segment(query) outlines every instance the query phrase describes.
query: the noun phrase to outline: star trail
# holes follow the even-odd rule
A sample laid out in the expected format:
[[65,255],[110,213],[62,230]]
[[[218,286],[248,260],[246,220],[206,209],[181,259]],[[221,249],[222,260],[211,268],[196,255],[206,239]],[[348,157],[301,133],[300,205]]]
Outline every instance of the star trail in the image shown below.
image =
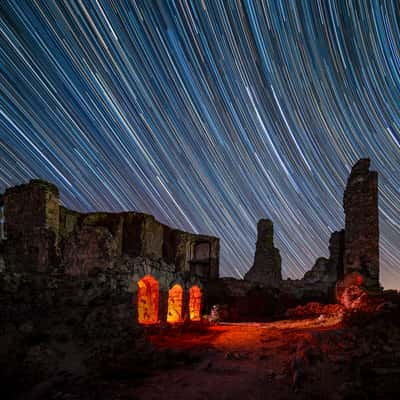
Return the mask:
[[42,0],[0,1],[0,191],[40,176],[60,187],[62,202],[68,207],[81,211],[105,210],[109,211],[136,210],[151,213],[163,223],[189,231],[221,237],[221,275],[241,277],[253,263],[257,219],[264,217],[272,219],[275,227],[275,243],[282,255],[284,277],[300,278],[311,267],[317,257],[327,255],[330,232],[343,228],[342,195],[351,166],[360,157],[371,157],[372,168],[379,172],[380,244],[381,280],[385,287],[400,288],[400,4],[397,0],[331,1],[216,1]]

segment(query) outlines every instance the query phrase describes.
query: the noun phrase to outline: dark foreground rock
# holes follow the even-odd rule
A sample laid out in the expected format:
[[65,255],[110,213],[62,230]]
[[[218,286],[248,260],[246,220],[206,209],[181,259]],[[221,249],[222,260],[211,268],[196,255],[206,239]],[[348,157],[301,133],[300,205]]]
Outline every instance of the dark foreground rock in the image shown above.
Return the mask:
[[[136,308],[132,301],[132,295],[129,291],[129,271],[117,273],[114,269],[83,279],[54,274],[50,275],[8,272],[0,273],[0,385],[6,399],[21,398],[49,398],[46,393],[54,393],[66,386],[72,397],[75,388],[91,387],[99,382],[113,381],[126,377],[133,379],[147,373],[163,356],[156,352],[146,339],[145,329],[137,323]],[[102,398],[95,389],[88,397],[81,393],[77,398]]]

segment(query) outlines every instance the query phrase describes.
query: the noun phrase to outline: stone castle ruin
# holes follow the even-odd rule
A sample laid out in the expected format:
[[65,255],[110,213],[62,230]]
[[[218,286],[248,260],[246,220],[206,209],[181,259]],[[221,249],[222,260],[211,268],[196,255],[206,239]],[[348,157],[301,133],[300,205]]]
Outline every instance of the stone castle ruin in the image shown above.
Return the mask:
[[[357,284],[370,293],[376,293],[380,291],[379,274],[379,229],[378,206],[378,174],[374,171],[369,171],[370,159],[361,159],[353,166],[344,192],[343,205],[345,216],[345,229],[332,233],[329,243],[329,258],[318,258],[311,270],[307,271],[301,280],[281,280],[279,285],[282,291],[297,297],[303,296],[331,302],[339,301],[344,288],[350,285]],[[255,264],[251,271],[258,270],[258,277],[262,274],[267,279],[262,282],[268,286],[277,286],[277,277],[280,273],[280,260],[266,262],[256,265],[257,255],[257,248],[256,250]],[[272,222],[268,232],[259,229],[257,233],[265,238],[258,238],[257,243],[264,240],[272,242],[270,238],[273,232]],[[249,279],[247,274],[244,279]]]
[[82,213],[70,210],[60,205],[58,189],[50,183],[39,180],[33,180],[26,184],[7,189],[1,198],[3,219],[0,252],[3,268],[12,273],[33,276],[53,276],[60,280],[74,277],[82,282],[103,273],[121,278],[124,291],[130,295],[136,315],[133,317],[143,324],[183,322],[184,319],[199,320],[204,282],[219,277],[219,239],[214,237],[194,234],[171,228],[157,221],[153,216],[136,212],[108,213],[104,212]]
[[[301,280],[282,279],[280,254],[273,242],[273,222],[266,219],[259,220],[254,262],[242,281],[231,278],[219,278],[219,238],[194,234],[171,228],[157,221],[153,216],[136,212],[109,213],[105,212],[81,213],[70,210],[60,205],[58,189],[50,183],[39,180],[7,189],[0,199],[1,213],[0,268],[13,273],[56,277],[59,281],[69,277],[81,282],[93,279],[100,274],[107,275],[109,279],[119,279],[121,291],[131,299],[126,302],[134,305],[134,319],[142,324],[175,323],[187,320],[200,320],[203,311],[208,313],[212,304],[230,304],[232,319],[245,315],[252,319],[255,309],[264,315],[278,314],[286,307],[311,301],[326,303],[339,301],[346,287],[357,285],[372,293],[379,292],[379,249],[378,184],[377,173],[369,170],[370,160],[361,158],[353,167],[344,192],[343,204],[345,216],[345,229],[332,233],[329,243],[329,258],[320,257]],[[207,300],[207,310],[203,307]]]
[[294,280],[290,279],[282,280],[281,259],[278,249],[273,245],[273,222],[264,218],[258,222],[256,247],[253,265],[245,275],[243,281],[230,278],[222,278],[215,282],[209,282],[207,286],[209,294],[213,301],[221,303],[227,301],[232,314],[239,319],[251,319],[257,311],[270,316],[287,308],[313,301],[324,303],[340,302],[345,288],[355,285],[372,294],[380,292],[379,275],[379,231],[378,208],[378,176],[376,171],[369,171],[370,159],[360,159],[353,167],[344,192],[343,204],[345,216],[345,229],[332,233],[329,242],[329,258],[321,257],[317,259],[313,267],[300,279]]
[[361,288],[371,293],[379,291],[379,247],[377,173],[369,171],[369,160],[359,160],[352,169],[344,195],[345,229],[332,234],[329,244],[329,258],[317,258],[314,267],[298,280],[282,279],[280,254],[273,242],[273,223],[262,219],[258,224],[258,234],[254,263],[243,280],[219,277],[219,238],[183,232],[160,223],[153,216],[136,212],[108,213],[104,212],[82,213],[70,210],[60,205],[58,188],[48,182],[37,180],[8,189],[0,197],[1,222],[0,251],[0,337],[1,347],[0,368],[3,372],[3,384],[12,379],[18,379],[18,387],[29,387],[59,371],[71,370],[110,374],[126,370],[136,374],[141,365],[154,362],[154,354],[148,348],[144,327],[154,333],[201,320],[204,313],[209,313],[212,305],[219,305],[217,318],[234,321],[252,321],[282,317],[288,308],[312,301],[323,303],[342,302],[351,288]]

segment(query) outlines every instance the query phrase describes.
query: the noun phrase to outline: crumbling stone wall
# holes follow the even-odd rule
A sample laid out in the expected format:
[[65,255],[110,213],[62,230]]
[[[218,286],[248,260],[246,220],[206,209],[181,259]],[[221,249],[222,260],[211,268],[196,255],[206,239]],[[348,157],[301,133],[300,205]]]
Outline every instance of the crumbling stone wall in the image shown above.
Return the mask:
[[301,281],[306,286],[314,286],[314,291],[318,290],[322,293],[322,297],[330,301],[335,301],[335,286],[337,281],[343,277],[344,240],[345,232],[342,230],[333,232],[329,241],[329,258],[327,259],[323,257],[318,258],[311,270],[307,271]]
[[66,375],[90,378],[99,374],[112,376],[119,371],[133,375],[143,367],[144,371],[155,359],[156,355],[147,341],[142,327],[138,324],[137,303],[138,281],[148,274],[158,280],[160,293],[159,316],[161,326],[167,322],[168,289],[178,282],[183,288],[185,293],[184,318],[188,315],[188,294],[191,286],[196,285],[203,289],[201,282],[193,277],[189,280],[184,281],[182,275],[175,273],[175,266],[140,257],[132,258],[126,257],[121,260],[116,260],[105,269],[92,275],[66,276],[60,273],[44,274],[26,272],[2,271],[0,275],[0,364],[1,375],[0,383],[3,390],[11,382],[7,398],[42,381],[50,381],[56,377],[64,379]]
[[279,294],[279,289],[264,286],[251,281],[228,278],[222,278],[205,283],[204,299],[205,308],[209,313],[214,305],[219,305],[219,310],[220,318],[225,321],[258,321],[267,320],[280,314],[283,314],[284,310]]
[[244,278],[246,280],[261,283],[267,286],[274,287],[279,287],[282,280],[281,267],[281,258],[278,249],[274,247],[273,240],[273,224],[271,220],[266,219],[262,219],[258,221],[257,230],[257,237],[256,248],[253,266],[251,268],[246,274]]
[[370,159],[360,159],[353,167],[349,176],[344,194],[343,203],[345,215],[345,242],[344,275],[354,272],[359,272],[364,279],[363,286],[370,290],[379,290],[379,226],[378,203],[378,175],[376,171],[369,171]]
[[329,243],[329,258],[320,257],[302,279],[288,280],[281,280],[279,251],[273,247],[273,231],[272,222],[268,220],[260,220],[258,226],[258,235],[254,263],[244,279],[263,286],[279,288],[282,296],[287,298],[287,302],[293,305],[297,302],[313,301],[330,302],[340,299],[344,290],[355,281],[369,292],[379,291],[379,231],[378,208],[378,177],[376,171],[369,171],[370,159],[361,159],[353,167],[347,182],[343,202],[345,217],[345,229],[332,233]]
[[59,200],[58,189],[53,185],[47,182],[39,180],[32,180],[29,184],[17,186],[6,190],[3,196],[5,218],[7,229],[7,239],[5,243],[5,256],[6,264],[15,271],[24,271],[47,272],[58,262],[58,253],[57,249],[59,228]]
[[[203,281],[218,276],[219,240],[213,237],[182,232],[163,225],[150,215],[133,212],[111,213],[79,213],[60,206],[57,187],[46,182],[35,180],[28,184],[8,189],[2,197],[8,234],[6,240],[0,240],[0,368],[3,372],[0,381],[1,388],[9,387],[8,397],[39,382],[48,382],[55,378],[65,380],[65,374],[88,378],[106,373],[111,376],[119,371],[134,373],[157,361],[138,321],[138,282],[149,274],[156,280],[159,288],[157,321],[160,326],[167,325],[169,290],[177,283],[183,288],[182,323],[190,318],[189,307],[190,289],[195,286],[204,292]],[[200,277],[192,272],[193,246],[200,241],[209,244],[209,258],[203,260],[206,273]]]
[[[43,181],[33,180],[29,184],[7,189],[4,195],[4,207],[9,236],[5,243],[5,259],[9,269],[15,271],[37,271],[46,272],[52,269],[62,270],[68,275],[87,275],[110,266],[114,259],[122,256],[141,257],[157,260],[164,259],[176,266],[176,272],[186,273],[187,276],[198,275],[204,281],[217,278],[219,273],[219,239],[214,237],[189,233],[173,229],[159,222],[151,215],[134,212],[108,213],[104,212],[84,213],[73,211],[59,205],[59,196],[57,188],[53,185]],[[201,242],[207,243],[210,250],[208,259],[195,260],[194,247]]]

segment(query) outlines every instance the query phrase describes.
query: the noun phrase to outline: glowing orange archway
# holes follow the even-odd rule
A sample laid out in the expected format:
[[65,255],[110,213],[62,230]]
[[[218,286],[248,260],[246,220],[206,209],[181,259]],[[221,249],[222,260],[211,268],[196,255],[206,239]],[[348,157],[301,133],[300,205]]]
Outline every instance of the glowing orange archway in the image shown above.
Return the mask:
[[144,324],[154,324],[159,321],[158,317],[159,297],[159,285],[156,279],[150,275],[146,275],[145,277],[138,281],[138,292],[137,296],[138,314],[138,319],[139,323]]
[[190,311],[190,320],[195,321],[199,321],[201,318],[201,296],[202,298],[201,290],[197,285],[190,287],[189,313]]
[[168,292],[168,305],[167,322],[172,323],[182,322],[183,295],[183,289],[179,284],[175,284]]

